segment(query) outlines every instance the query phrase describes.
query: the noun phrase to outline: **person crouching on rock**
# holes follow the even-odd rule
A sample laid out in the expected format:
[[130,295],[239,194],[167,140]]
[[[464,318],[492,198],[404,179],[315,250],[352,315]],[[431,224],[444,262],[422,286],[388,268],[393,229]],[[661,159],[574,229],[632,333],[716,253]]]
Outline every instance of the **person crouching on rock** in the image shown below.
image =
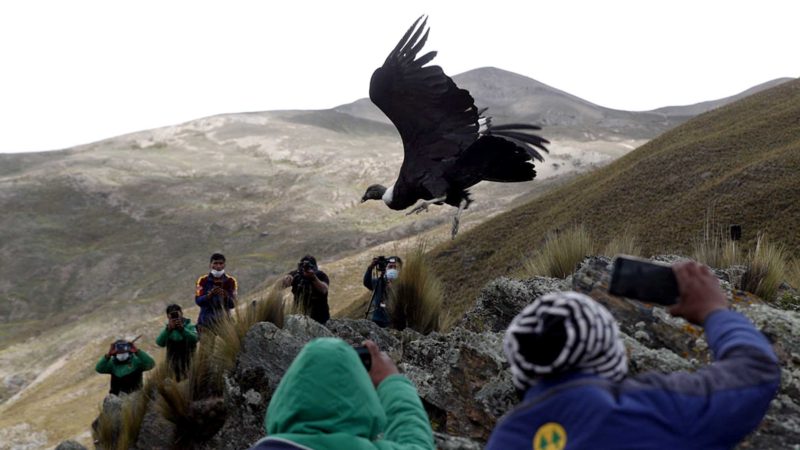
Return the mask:
[[182,380],[187,372],[191,359],[196,347],[198,337],[195,325],[191,323],[190,319],[183,316],[181,307],[176,304],[171,304],[166,309],[167,319],[168,321],[156,340],[156,344],[161,347],[166,347],[167,359],[169,366],[174,373],[176,382]]
[[305,449],[326,450],[342,449],[433,450],[434,444],[431,426],[416,389],[409,379],[399,373],[395,363],[371,341],[365,341],[362,355],[340,338],[318,338],[307,344],[296,357],[282,378],[269,404],[265,420],[267,436],[254,445],[251,450]]
[[780,370],[776,356],[765,336],[744,316],[728,309],[728,303],[717,279],[706,266],[689,261],[672,265],[680,293],[678,303],[669,310],[672,315],[704,327],[706,338],[715,362],[695,372],[645,373],[626,378],[627,364],[626,350],[614,319],[606,308],[587,296],[574,292],[555,292],[538,298],[513,319],[505,335],[504,348],[515,387],[525,391],[523,402],[503,418],[490,436],[487,450],[526,448],[543,449],[586,448],[609,449],[657,449],[666,448],[731,449],[759,424],[779,386]]
[[110,394],[132,393],[142,387],[143,372],[150,370],[155,366],[155,362],[151,356],[144,351],[137,349],[134,343],[126,340],[118,340],[111,344],[108,352],[100,358],[95,368],[98,373],[111,375]]

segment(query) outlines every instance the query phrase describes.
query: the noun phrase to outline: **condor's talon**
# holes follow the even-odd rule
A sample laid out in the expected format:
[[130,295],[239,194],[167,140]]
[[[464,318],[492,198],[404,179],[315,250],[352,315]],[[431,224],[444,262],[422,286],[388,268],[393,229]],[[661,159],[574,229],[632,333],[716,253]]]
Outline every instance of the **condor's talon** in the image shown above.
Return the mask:
[[407,216],[413,214],[419,214],[424,211],[427,212],[428,210],[429,202],[422,202],[417,206],[406,214]]

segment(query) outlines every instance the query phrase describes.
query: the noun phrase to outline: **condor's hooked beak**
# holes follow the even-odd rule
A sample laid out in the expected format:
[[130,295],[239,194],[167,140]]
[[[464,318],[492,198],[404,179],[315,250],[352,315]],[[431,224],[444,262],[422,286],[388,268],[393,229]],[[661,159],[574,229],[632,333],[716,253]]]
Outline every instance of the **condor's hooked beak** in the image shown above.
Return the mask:
[[363,203],[367,201],[369,199],[365,196],[363,196],[361,200],[361,203]]

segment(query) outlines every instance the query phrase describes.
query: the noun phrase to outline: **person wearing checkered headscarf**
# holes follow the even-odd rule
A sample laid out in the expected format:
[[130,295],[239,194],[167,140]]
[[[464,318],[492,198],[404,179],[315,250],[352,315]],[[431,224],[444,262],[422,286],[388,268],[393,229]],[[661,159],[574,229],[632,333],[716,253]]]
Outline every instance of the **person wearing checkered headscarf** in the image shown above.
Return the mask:
[[624,345],[620,338],[617,323],[606,308],[585,295],[575,292],[554,292],[538,298],[513,319],[506,333],[504,344],[504,350],[512,371],[514,384],[519,389],[525,389],[531,386],[541,377],[552,376],[575,370],[586,373],[595,374],[613,381],[621,381],[627,373],[627,359]]
[[573,292],[551,293],[536,299],[513,319],[506,333],[504,347],[514,385],[524,393],[522,401],[499,421],[487,443],[486,450],[528,449],[539,450],[606,449],[629,450],[679,448],[694,449],[732,449],[759,424],[780,384],[780,366],[769,342],[745,316],[727,309],[728,301],[709,269],[695,262],[683,262],[672,266],[681,291],[679,302],[668,312],[705,328],[706,341],[714,357],[714,362],[694,372],[649,372],[627,377],[627,358],[618,327],[608,310],[587,296]]

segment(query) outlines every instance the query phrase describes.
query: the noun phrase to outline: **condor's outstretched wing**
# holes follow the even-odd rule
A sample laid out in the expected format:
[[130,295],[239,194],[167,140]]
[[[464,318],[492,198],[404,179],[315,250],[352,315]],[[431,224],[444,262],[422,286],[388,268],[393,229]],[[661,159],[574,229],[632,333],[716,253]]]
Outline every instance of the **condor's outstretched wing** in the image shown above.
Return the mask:
[[417,55],[427,40],[426,19],[419,17],[388,56],[384,64],[374,72],[370,85],[370,98],[389,118],[398,130],[404,146],[405,165],[410,164],[416,168],[421,164],[426,167],[433,163],[458,156],[478,138],[478,112],[468,91],[458,88],[451,78],[447,76],[439,66],[424,66],[435,57],[436,52],[429,52],[417,59]]

